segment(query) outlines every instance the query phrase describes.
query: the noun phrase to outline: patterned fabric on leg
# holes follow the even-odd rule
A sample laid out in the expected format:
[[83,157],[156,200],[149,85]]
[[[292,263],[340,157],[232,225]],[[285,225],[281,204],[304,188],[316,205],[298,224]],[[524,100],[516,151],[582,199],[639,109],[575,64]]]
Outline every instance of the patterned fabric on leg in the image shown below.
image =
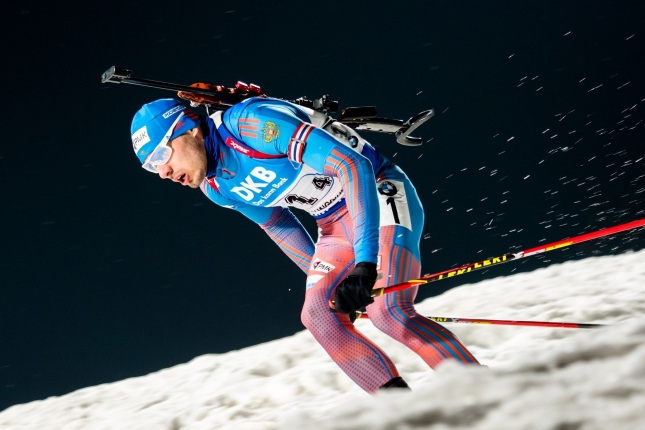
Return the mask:
[[399,375],[395,366],[387,355],[376,345],[356,329],[347,315],[332,313],[329,308],[329,303],[334,287],[354,268],[354,257],[351,219],[347,210],[343,208],[335,213],[319,221],[320,235],[310,270],[308,274],[306,298],[301,317],[303,323],[329,355],[350,378],[368,393],[375,394],[381,386]]
[[[467,364],[478,364],[476,359],[452,332],[439,324],[420,315],[415,310],[414,301],[419,287],[413,287],[408,289],[392,293],[376,298],[374,303],[367,307],[368,314],[373,324],[382,331],[408,347],[420,356],[430,367],[434,368],[446,359],[452,359]],[[387,260],[387,264],[382,264],[383,278],[377,282],[376,288],[388,285],[394,285],[420,276],[420,265],[411,253],[404,248],[393,246],[389,252],[382,248],[382,262]]]

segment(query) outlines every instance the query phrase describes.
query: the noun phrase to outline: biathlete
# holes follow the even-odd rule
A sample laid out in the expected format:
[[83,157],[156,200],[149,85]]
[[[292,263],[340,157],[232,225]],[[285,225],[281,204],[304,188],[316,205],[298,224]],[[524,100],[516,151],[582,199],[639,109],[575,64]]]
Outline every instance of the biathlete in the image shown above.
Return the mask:
[[[238,211],[259,225],[294,263],[306,273],[306,297],[301,316],[302,322],[342,370],[366,392],[373,394],[384,388],[409,388],[386,353],[356,329],[349,316],[366,306],[371,321],[376,327],[412,350],[433,368],[448,359],[467,364],[479,363],[455,335],[441,325],[418,314],[413,306],[418,286],[372,299],[370,292],[374,286],[381,288],[421,276],[420,241],[424,219],[423,209],[414,187],[402,170],[383,156],[352,129],[318,112],[282,100],[251,97],[223,112],[219,111],[209,116],[200,116],[173,99],[163,99],[144,105],[135,115],[130,129],[134,151],[146,170],[191,188],[200,188],[215,204]],[[307,210],[316,220],[320,234],[315,244],[289,207]]]

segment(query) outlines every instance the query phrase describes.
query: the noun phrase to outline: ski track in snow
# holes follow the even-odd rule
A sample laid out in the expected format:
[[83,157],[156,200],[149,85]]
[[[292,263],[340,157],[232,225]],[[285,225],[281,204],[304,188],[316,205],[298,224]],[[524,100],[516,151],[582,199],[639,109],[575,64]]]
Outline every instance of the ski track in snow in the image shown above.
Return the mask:
[[414,390],[410,393],[385,393],[373,398],[361,391],[335,365],[307,332],[225,354],[200,356],[189,362],[143,376],[79,390],[63,396],[14,406],[0,413],[0,429],[164,429],[346,429],[359,430],[412,429],[645,429],[645,250],[616,256],[595,257],[459,287],[416,305],[425,315],[615,324],[601,330],[579,330],[447,324],[489,369],[446,363],[433,372],[411,351],[376,331],[367,320],[356,324],[388,352]]

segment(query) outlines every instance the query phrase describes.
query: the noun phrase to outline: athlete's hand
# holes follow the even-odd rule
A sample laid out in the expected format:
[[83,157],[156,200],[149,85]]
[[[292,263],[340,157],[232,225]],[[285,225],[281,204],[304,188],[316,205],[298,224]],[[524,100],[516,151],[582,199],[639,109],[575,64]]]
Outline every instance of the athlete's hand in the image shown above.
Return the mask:
[[371,296],[372,289],[376,281],[377,275],[376,264],[368,262],[359,262],[355,267],[336,289],[335,296],[335,310],[340,313],[349,314],[358,310],[374,302],[374,300]]

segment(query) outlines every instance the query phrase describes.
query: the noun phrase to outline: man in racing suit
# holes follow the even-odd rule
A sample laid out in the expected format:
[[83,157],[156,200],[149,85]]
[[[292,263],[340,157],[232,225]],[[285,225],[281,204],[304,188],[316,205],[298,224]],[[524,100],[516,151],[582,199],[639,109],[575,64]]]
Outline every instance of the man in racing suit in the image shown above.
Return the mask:
[[[418,286],[372,299],[370,293],[373,287],[381,288],[421,276],[419,244],[425,215],[415,189],[403,171],[383,156],[352,129],[318,112],[281,100],[266,98],[250,98],[223,112],[219,111],[210,116],[199,116],[174,99],[163,99],[144,105],[133,118],[131,132],[134,149],[145,169],[184,185],[201,189],[210,200],[223,207],[234,209],[259,225],[294,263],[307,274],[306,297],[301,317],[303,323],[342,370],[365,391],[373,394],[382,388],[408,387],[390,358],[375,344],[356,329],[350,316],[365,306],[373,325],[415,352],[432,368],[447,360],[454,360],[466,364],[479,364],[475,358],[454,334],[442,326],[418,314],[413,306]],[[307,211],[316,219],[320,234],[315,244],[291,211],[290,206]]]

